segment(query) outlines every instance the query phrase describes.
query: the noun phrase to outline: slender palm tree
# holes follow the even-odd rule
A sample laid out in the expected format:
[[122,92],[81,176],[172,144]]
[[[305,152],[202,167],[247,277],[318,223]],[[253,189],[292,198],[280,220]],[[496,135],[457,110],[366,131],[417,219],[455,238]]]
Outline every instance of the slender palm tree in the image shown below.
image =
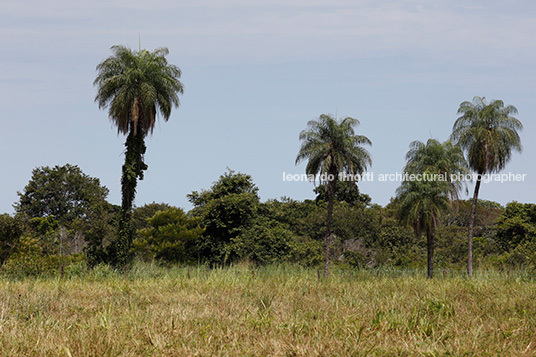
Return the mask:
[[477,174],[471,209],[468,233],[468,263],[467,268],[468,276],[472,277],[472,246],[475,215],[482,175],[501,171],[511,158],[513,151],[521,152],[522,148],[518,131],[523,129],[521,122],[512,115],[517,114],[517,108],[511,105],[505,106],[502,100],[493,100],[488,104],[484,97],[475,96],[472,102],[466,101],[461,103],[458,110],[459,117],[454,123],[451,139],[457,142],[467,154],[467,160],[471,169]]
[[433,278],[433,258],[435,246],[435,235],[436,229],[440,222],[440,218],[443,211],[447,210],[449,206],[449,200],[447,194],[450,185],[443,181],[434,181],[416,180],[414,181],[405,181],[397,190],[397,196],[401,201],[398,211],[400,217],[403,223],[412,225],[415,233],[419,238],[423,232],[427,239],[427,273],[429,278]]
[[410,149],[406,155],[407,163],[403,170],[409,174],[419,175],[417,180],[404,181],[397,191],[397,196],[401,202],[398,213],[403,223],[412,225],[416,234],[419,238],[423,232],[427,239],[427,263],[428,277],[433,278],[433,258],[435,246],[435,233],[442,214],[449,207],[451,202],[458,197],[459,192],[464,186],[464,181],[455,179],[460,174],[467,174],[468,166],[460,147],[448,141],[441,143],[434,139],[429,139],[426,144],[416,140],[410,144]]
[[172,108],[179,106],[179,99],[178,95],[183,93],[183,85],[180,81],[181,72],[179,68],[168,63],[165,57],[169,53],[167,48],[159,48],[152,52],[145,50],[135,51],[123,46],[112,46],[113,54],[98,65],[96,69],[98,74],[94,82],[98,89],[95,100],[98,104],[100,109],[108,108],[109,119],[117,126],[118,134],[127,134],[125,160],[122,170],[122,212],[119,228],[118,238],[113,247],[111,259],[118,265],[123,265],[128,262],[133,233],[131,222],[131,213],[138,179],[143,180],[143,174],[147,167],[144,161],[144,155],[146,150],[145,137],[153,132],[158,112],[166,122],[170,117]]
[[325,239],[325,260],[324,275],[329,276],[329,254],[331,241],[333,217],[334,193],[335,184],[340,175],[352,175],[363,174],[372,163],[370,154],[362,145],[371,145],[371,141],[365,136],[355,134],[354,127],[359,126],[359,120],[350,117],[346,117],[340,121],[328,115],[323,114],[316,120],[312,120],[307,123],[307,128],[301,132],[299,137],[302,142],[300,150],[296,158],[296,164],[304,160],[308,160],[306,170],[307,175],[318,175],[321,184],[327,184],[328,197],[327,228]]

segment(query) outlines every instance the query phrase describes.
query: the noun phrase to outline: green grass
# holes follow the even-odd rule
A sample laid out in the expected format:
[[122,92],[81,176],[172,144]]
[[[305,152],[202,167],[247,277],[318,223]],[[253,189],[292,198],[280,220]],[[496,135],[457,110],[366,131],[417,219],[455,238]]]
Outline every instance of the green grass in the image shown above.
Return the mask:
[[0,279],[0,355],[41,356],[128,356],[161,355],[184,356],[241,356],[245,355],[302,356],[352,356],[357,355],[450,356],[531,356],[536,354],[536,283],[528,273],[477,272],[471,281],[457,273],[441,274],[434,280],[425,279],[424,272],[376,271],[335,271],[329,279],[318,280],[316,270],[287,266],[273,266],[252,271],[246,265],[229,268],[210,270],[203,267],[163,269],[153,265],[137,265],[126,274],[115,272],[106,267],[100,267],[90,272],[67,270],[64,278],[23,279],[19,280]]

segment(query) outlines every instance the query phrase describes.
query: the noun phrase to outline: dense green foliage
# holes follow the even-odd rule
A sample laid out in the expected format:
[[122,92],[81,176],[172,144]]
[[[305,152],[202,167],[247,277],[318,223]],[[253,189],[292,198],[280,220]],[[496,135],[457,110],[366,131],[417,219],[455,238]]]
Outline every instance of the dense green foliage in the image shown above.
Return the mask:
[[133,246],[136,253],[145,259],[154,259],[167,262],[196,263],[198,241],[203,233],[204,229],[199,226],[198,219],[188,217],[181,208],[168,208],[156,212],[152,217],[147,219],[147,225],[149,226],[138,231],[140,237],[134,241]]
[[496,234],[496,241],[505,252],[504,259],[511,264],[521,266],[529,266],[536,269],[536,204],[522,204],[515,202],[511,202],[506,207],[501,216],[497,219]]
[[[195,206],[189,213],[165,203],[151,203],[134,209],[132,215],[137,232],[133,247],[129,253],[143,260],[165,263],[224,265],[245,261],[258,265],[285,262],[320,268],[324,260],[322,244],[326,233],[325,217],[327,204],[319,193],[317,200],[298,201],[286,198],[261,202],[258,196],[258,189],[250,175],[230,171],[223,174],[209,189],[191,193],[188,197]],[[113,263],[110,249],[117,233],[120,208],[103,201],[93,207],[83,219],[77,218],[62,224],[52,215],[31,218],[21,213],[14,215],[0,215],[0,257],[3,262],[2,272],[14,276],[57,274],[70,264],[85,259],[89,267],[102,263]],[[400,197],[384,207],[365,204],[366,198],[346,182],[341,181],[338,198],[334,200],[330,260],[338,266],[345,269],[391,267],[406,269],[422,268],[428,264],[426,227],[420,227],[425,236],[415,235],[414,225],[405,226],[398,223],[407,203]],[[495,202],[478,200],[475,228],[475,263],[478,267],[506,269],[515,268],[536,268],[536,210],[533,204],[510,203],[505,208]],[[471,200],[453,202],[450,208],[435,216],[434,270],[460,270],[464,264],[466,237],[471,208]],[[415,196],[426,196],[428,191],[424,189],[415,191]],[[425,218],[429,211],[421,211]]]
[[231,248],[232,240],[239,236],[243,231],[251,227],[258,213],[259,198],[257,193],[258,189],[253,182],[251,176],[230,171],[221,176],[219,180],[212,185],[211,189],[200,192],[194,191],[187,197],[194,206],[192,212],[193,216],[200,218],[200,222],[205,228],[205,232],[199,246],[199,250],[206,261],[215,264],[227,263],[235,259],[235,253]]
[[109,192],[107,188],[101,185],[99,178],[93,178],[83,173],[78,166],[67,164],[63,166],[47,167],[40,167],[33,170],[31,179],[22,192],[18,192],[20,199],[14,206],[16,212],[24,214],[31,218],[53,216],[63,225],[76,219],[88,219],[95,206],[104,202]]
[[[370,205],[371,199],[369,195],[361,193],[356,182],[352,180],[336,180],[334,187],[334,200],[341,202],[345,202],[353,206],[361,205],[362,206],[366,206]],[[314,188],[314,191],[317,196],[315,200],[318,202],[323,201],[328,202],[328,188],[326,184],[322,184]]]
[[100,184],[100,180],[84,174],[78,166],[68,164],[61,166],[35,168],[32,173],[32,177],[21,194],[19,191],[20,201],[14,204],[17,214],[12,220],[17,222],[18,232],[17,237],[11,236],[10,249],[13,254],[20,255],[27,249],[36,256],[55,256],[60,257],[81,253],[84,249],[89,264],[93,265],[110,260],[107,248],[114,238],[116,218],[118,209],[106,201],[108,189]]

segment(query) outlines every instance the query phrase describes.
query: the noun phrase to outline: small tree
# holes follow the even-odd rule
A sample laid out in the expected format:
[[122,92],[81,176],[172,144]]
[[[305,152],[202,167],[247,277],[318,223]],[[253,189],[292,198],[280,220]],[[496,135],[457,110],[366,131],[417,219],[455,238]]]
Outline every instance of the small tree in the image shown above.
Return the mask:
[[204,229],[199,226],[199,219],[190,217],[180,208],[171,207],[157,212],[153,216],[147,220],[148,227],[138,231],[140,237],[135,240],[133,244],[135,252],[149,259],[154,259],[169,262],[194,263],[197,260],[196,247]]
[[32,172],[32,177],[22,192],[17,192],[21,200],[13,205],[16,212],[24,214],[31,218],[52,216],[62,224],[66,224],[76,219],[88,219],[95,204],[99,204],[105,201],[109,191],[106,187],[101,185],[99,179],[91,177],[83,173],[81,169],[75,165],[67,164],[63,166],[45,167],[35,168]]
[[206,228],[200,243],[200,257],[214,264],[221,264],[228,263],[234,259],[231,243],[233,239],[239,236],[242,232],[250,227],[257,216],[259,203],[258,190],[250,175],[230,171],[221,176],[218,181],[213,184],[210,190],[204,190],[200,192],[195,191],[187,196],[194,208],[191,212],[194,216],[199,217],[201,225]]
[[[100,184],[100,180],[84,174],[78,166],[67,164],[63,166],[47,167],[40,167],[33,170],[31,179],[22,192],[17,192],[21,200],[13,205],[17,213],[38,222],[38,218],[52,218],[59,223],[58,232],[58,242],[62,247],[62,254],[79,253],[88,242],[87,252],[92,252],[95,248],[101,251],[97,262],[107,261],[106,254],[102,249],[102,241],[108,239],[103,231],[108,231],[113,223],[109,218],[113,213],[113,206],[106,201],[109,190]],[[90,253],[87,258],[92,261]]]

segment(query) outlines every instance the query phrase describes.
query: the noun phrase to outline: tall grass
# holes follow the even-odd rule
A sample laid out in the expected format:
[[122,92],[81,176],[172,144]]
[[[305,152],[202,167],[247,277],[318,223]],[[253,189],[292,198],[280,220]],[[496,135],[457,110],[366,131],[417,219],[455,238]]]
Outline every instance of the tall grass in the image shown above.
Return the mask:
[[104,266],[88,271],[79,266],[66,270],[63,278],[36,278],[20,280],[0,279],[0,355],[41,356],[72,356],[217,355],[227,356],[250,355],[299,356],[336,355],[342,356],[365,355],[400,355],[404,356],[473,355],[531,356],[536,354],[536,284],[529,272],[514,272],[481,271],[470,281],[458,272],[440,272],[434,280],[425,279],[424,271],[368,270],[348,271],[335,269],[329,279],[319,279],[316,270],[286,265],[253,269],[247,265],[216,269],[201,267],[174,267],[165,269],[153,264],[138,264],[126,272],[118,272]]

